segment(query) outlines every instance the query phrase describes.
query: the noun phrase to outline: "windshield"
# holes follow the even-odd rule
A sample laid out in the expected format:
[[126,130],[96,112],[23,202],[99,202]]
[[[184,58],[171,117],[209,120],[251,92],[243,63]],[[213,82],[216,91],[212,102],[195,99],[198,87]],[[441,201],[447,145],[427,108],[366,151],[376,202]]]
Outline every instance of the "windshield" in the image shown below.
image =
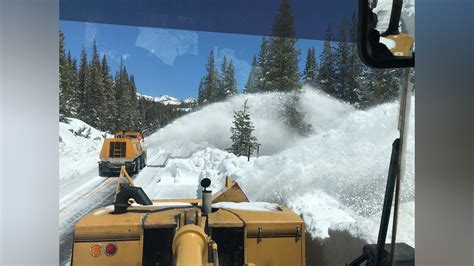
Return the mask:
[[[199,181],[206,177],[212,180],[211,189],[215,192],[224,187],[226,175],[237,181],[251,201],[278,203],[289,207],[302,216],[306,224],[307,238],[306,256],[308,265],[345,265],[361,254],[363,243],[376,243],[393,140],[398,137],[399,92],[402,81],[402,71],[397,69],[372,69],[362,64],[357,53],[357,1],[207,1],[201,1],[122,1],[123,5],[97,4],[93,1],[63,1],[61,5],[60,40],[60,114],[81,126],[85,124],[94,129],[89,139],[66,143],[60,154],[65,169],[72,160],[84,160],[77,150],[94,157],[101,144],[94,139],[106,132],[116,132],[126,128],[131,131],[146,132],[148,164],[155,167],[146,168],[135,177],[135,185],[141,186],[151,199],[199,198]],[[402,182],[398,241],[414,246],[414,97],[410,98],[413,107],[410,112],[404,176]],[[97,162],[83,162],[82,168],[95,169]],[[73,127],[77,125],[64,123],[60,127]],[[61,254],[67,260],[66,245]],[[414,71],[409,82],[414,83]],[[75,179],[87,178],[79,175]]]

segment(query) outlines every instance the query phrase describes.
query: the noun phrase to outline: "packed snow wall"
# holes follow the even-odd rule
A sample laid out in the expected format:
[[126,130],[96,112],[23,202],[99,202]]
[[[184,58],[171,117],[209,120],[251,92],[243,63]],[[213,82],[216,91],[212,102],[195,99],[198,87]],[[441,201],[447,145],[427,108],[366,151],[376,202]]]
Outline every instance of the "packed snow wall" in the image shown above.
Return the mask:
[[[198,197],[198,181],[206,176],[212,179],[212,190],[220,189],[223,185],[226,174],[237,180],[252,201],[278,202],[289,206],[304,217],[308,230],[313,237],[328,238],[328,230],[347,230],[356,236],[371,242],[376,241],[393,139],[397,138],[398,102],[386,103],[367,110],[358,110],[319,91],[311,88],[304,88],[299,107],[305,114],[304,120],[313,126],[313,133],[307,137],[301,137],[283,124],[281,109],[286,95],[282,93],[272,93],[235,96],[225,102],[212,104],[178,119],[146,140],[147,144],[169,154],[170,158],[166,167],[159,169],[162,180],[168,179],[177,184],[190,181],[195,182]],[[406,154],[406,170],[402,182],[399,233],[398,239],[414,246],[414,98],[412,98]],[[261,145],[259,158],[253,157],[248,162],[246,157],[237,157],[225,151],[231,145],[230,134],[234,111],[240,110],[246,99],[255,129],[255,135]],[[138,176],[137,183],[147,184],[144,188],[151,198],[159,197],[159,189],[155,187],[157,183],[143,181]]]

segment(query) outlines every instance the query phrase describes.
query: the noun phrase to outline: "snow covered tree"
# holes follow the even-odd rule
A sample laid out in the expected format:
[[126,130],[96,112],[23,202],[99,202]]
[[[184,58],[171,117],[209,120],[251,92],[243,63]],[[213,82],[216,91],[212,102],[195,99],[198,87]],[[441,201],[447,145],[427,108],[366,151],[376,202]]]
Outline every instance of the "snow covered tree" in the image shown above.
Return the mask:
[[284,97],[283,107],[281,110],[282,114],[281,115],[284,123],[287,127],[290,130],[301,136],[306,137],[313,131],[312,126],[304,121],[305,113],[299,110],[300,104],[300,96],[301,98],[300,92],[294,92],[289,94]]
[[308,48],[308,49],[305,66],[303,73],[303,83],[311,86],[316,87],[317,85],[317,66],[314,47],[310,47],[312,48]]
[[280,8],[272,26],[272,35],[270,39],[269,48],[268,61],[263,68],[263,77],[262,82],[263,90],[268,91],[290,91],[297,90],[302,86],[299,82],[300,78],[298,67],[298,58],[300,51],[295,48],[295,45],[297,41],[292,12],[289,0],[282,0]]
[[231,147],[226,150],[238,156],[246,156],[253,153],[256,147],[257,141],[256,137],[253,135],[254,127],[250,115],[248,111],[247,99],[242,106],[242,110],[238,111],[234,111],[234,116],[233,127],[231,127],[231,137],[232,143]]
[[269,73],[268,68],[268,64],[270,51],[269,40],[267,37],[263,36],[262,39],[258,56],[257,65],[255,73],[257,82],[256,87],[256,92],[266,91],[268,89],[263,86],[266,84],[267,74]]
[[259,76],[261,75],[259,72],[260,68],[258,66],[256,56],[254,55],[253,57],[251,71],[250,71],[248,79],[244,89],[244,93],[254,93],[259,91]]
[[334,40],[332,32],[331,26],[329,24],[325,35],[325,39],[322,52],[320,55],[320,59],[319,76],[318,80],[321,87],[325,92],[331,95],[335,95],[335,61],[333,53],[332,41]]
[[400,79],[402,72],[398,69],[371,69],[371,80],[370,93],[368,96],[371,105],[375,105],[383,103],[389,101],[397,99],[399,92],[401,84]]

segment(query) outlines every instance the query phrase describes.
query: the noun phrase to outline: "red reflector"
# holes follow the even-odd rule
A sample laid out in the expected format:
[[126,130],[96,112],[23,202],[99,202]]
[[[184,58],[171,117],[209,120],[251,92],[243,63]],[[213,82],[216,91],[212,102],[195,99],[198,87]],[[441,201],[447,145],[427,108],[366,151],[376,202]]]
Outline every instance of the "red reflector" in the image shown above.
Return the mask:
[[110,243],[106,246],[105,250],[105,254],[109,256],[110,256],[114,255],[117,251],[117,248],[115,244],[111,243]]

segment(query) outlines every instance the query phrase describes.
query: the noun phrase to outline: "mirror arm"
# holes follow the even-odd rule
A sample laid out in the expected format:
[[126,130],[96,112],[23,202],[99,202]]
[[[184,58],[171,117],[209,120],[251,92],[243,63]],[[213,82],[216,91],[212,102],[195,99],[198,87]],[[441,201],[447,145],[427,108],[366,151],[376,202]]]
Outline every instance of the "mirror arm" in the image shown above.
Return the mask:
[[399,29],[401,14],[403,4],[403,0],[393,0],[392,5],[391,14],[388,28],[385,32],[381,34],[381,36],[396,35],[400,34]]

